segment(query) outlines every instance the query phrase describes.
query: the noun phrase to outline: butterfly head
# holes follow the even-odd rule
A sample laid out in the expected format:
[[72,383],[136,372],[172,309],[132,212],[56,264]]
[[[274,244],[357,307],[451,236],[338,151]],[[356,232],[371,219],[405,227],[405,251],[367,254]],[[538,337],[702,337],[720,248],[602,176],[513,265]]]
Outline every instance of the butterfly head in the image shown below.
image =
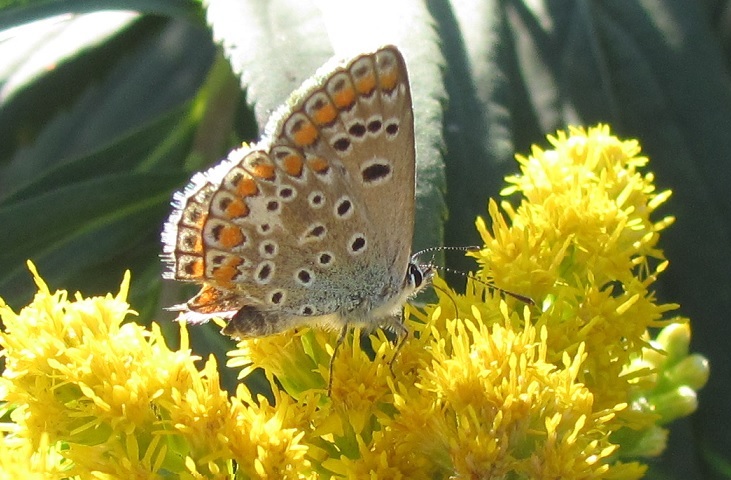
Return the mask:
[[431,262],[427,263],[420,263],[418,258],[419,254],[415,254],[411,258],[407,268],[406,276],[404,282],[404,290],[411,292],[410,296],[416,294],[429,285],[434,275],[434,266]]

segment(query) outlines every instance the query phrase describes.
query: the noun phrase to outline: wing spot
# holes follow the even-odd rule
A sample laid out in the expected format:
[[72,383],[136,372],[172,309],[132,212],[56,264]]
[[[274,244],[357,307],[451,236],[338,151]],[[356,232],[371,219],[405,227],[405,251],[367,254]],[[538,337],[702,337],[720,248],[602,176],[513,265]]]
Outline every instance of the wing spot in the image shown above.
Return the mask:
[[329,163],[321,157],[314,157],[307,160],[309,167],[316,173],[321,175],[325,175],[329,170]]
[[224,197],[219,201],[219,205],[220,210],[226,214],[230,218],[237,218],[244,217],[248,216],[249,211],[248,207],[243,200],[239,199],[235,199],[231,197]]
[[372,134],[376,134],[381,130],[382,126],[382,122],[379,120],[372,120],[374,121],[370,121],[367,125],[367,128],[368,132]]
[[319,252],[317,259],[317,263],[321,266],[325,267],[330,265],[333,263],[334,257],[332,253],[330,252],[321,252],[320,254]]
[[399,123],[394,121],[387,124],[385,129],[387,133],[390,137],[394,137],[398,134],[399,130]]
[[357,138],[361,138],[365,135],[367,131],[366,126],[361,123],[356,123],[352,125],[351,125],[348,130],[349,134]]
[[272,261],[266,261],[259,264],[255,272],[255,276],[257,283],[261,284],[265,284],[269,282],[272,278],[274,273],[275,265]]
[[335,213],[338,218],[343,219],[347,219],[351,217],[354,211],[352,203],[348,197],[342,197],[336,204],[335,209]]
[[367,62],[367,59],[363,58],[360,65],[354,65],[352,69],[353,76],[355,77],[355,84],[356,88],[361,95],[368,97],[375,91],[376,85],[376,79],[374,73]]
[[344,72],[336,75],[330,81],[327,87],[328,92],[333,102],[338,109],[348,111],[355,105],[356,99],[356,93]]
[[313,145],[319,138],[319,132],[316,126],[311,122],[302,114],[296,114],[290,118],[288,125],[289,136],[298,147],[305,147]]
[[241,246],[246,243],[247,239],[242,230],[236,226],[230,225],[218,224],[212,228],[211,232],[215,241],[224,247],[230,249],[239,246]]
[[217,281],[223,283],[231,282],[237,279],[241,274],[238,268],[245,262],[241,257],[229,256],[225,262],[221,266],[213,268],[212,274]]
[[[321,96],[320,98],[315,99],[311,106],[311,116],[315,123],[321,126],[328,126],[333,124],[337,117],[337,111],[334,105],[326,101]],[[320,95],[325,95],[321,91]]]
[[262,180],[272,181],[276,178],[275,167],[267,161],[268,160],[262,155],[252,158],[248,166],[252,176]]
[[258,188],[253,178],[245,178],[242,174],[238,173],[232,178],[231,183],[235,188],[237,193],[242,197],[246,198],[247,197],[254,196],[258,194]]
[[392,171],[390,164],[384,160],[377,160],[365,166],[361,171],[361,175],[364,183],[369,184],[381,184],[386,182],[391,179]]
[[296,274],[295,279],[300,285],[305,286],[310,286],[314,280],[314,275],[312,271],[308,269],[300,269]]
[[318,224],[314,226],[307,232],[306,236],[310,238],[316,238],[320,239],[324,237],[326,233],[326,228],[323,224]]
[[355,255],[360,254],[367,249],[367,244],[366,237],[362,234],[358,233],[351,237],[349,246],[351,254]]
[[278,196],[283,200],[291,200],[295,198],[296,198],[296,190],[291,187],[287,186],[288,187],[283,187],[279,189]]
[[280,305],[284,302],[285,296],[285,292],[282,290],[275,290],[270,293],[270,297],[269,298],[271,303],[275,305]]
[[350,148],[351,144],[350,140],[346,138],[338,138],[332,145],[334,149],[340,152],[345,152]]
[[275,241],[271,240],[264,240],[259,246],[259,251],[260,255],[264,258],[270,259],[274,257],[278,254],[278,245]]
[[302,159],[296,155],[289,155],[284,158],[283,163],[284,169],[290,176],[299,177],[301,176],[303,165]]
[[185,261],[182,267],[183,272],[189,276],[194,277],[199,277],[203,276],[204,270],[202,258],[195,257],[188,261]]
[[385,67],[384,71],[379,72],[379,87],[383,90],[387,92],[391,92],[398,86],[399,76],[397,70],[385,70],[393,66],[390,61],[386,64],[380,66]]
[[311,208],[316,209],[321,208],[324,204],[325,200],[324,193],[317,191],[309,193],[311,194],[308,197],[309,205],[310,203]]

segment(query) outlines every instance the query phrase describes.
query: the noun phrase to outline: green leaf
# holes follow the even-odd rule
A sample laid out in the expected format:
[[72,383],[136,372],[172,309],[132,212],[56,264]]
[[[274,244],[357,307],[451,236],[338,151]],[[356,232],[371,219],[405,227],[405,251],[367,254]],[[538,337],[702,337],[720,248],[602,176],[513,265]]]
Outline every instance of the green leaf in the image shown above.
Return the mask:
[[66,276],[102,261],[139,243],[141,230],[155,224],[161,225],[171,191],[185,179],[182,173],[162,174],[120,173],[66,185],[49,192],[0,207],[0,220],[4,233],[0,240],[0,290],[14,292],[13,283],[26,275],[25,259],[31,259],[41,267],[47,266],[55,272],[62,272]]
[[[39,266],[48,280],[69,289],[82,288],[88,293],[116,290],[126,267],[145,272],[151,265],[159,274],[160,228],[169,208],[172,191],[182,186],[190,175],[185,169],[186,159],[191,155],[197,122],[208,108],[188,101],[194,97],[214,53],[208,34],[197,25],[188,25],[145,17],[100,45],[81,50],[41,77],[30,77],[0,104],[0,134],[11,140],[0,144],[13,150],[0,171],[0,206],[13,231],[0,236],[3,253],[0,262],[6,267],[0,276],[0,293],[13,304],[28,297],[34,288],[24,267],[26,258],[39,258]],[[89,187],[96,182],[109,182],[132,174],[141,186],[150,178],[164,179],[144,192]],[[124,207],[124,195],[130,195],[129,201],[149,201],[116,218]],[[101,210],[89,211],[97,195],[106,200],[96,204]],[[149,288],[138,281],[133,283],[132,292]],[[205,101],[215,98],[215,92],[206,91]],[[44,247],[37,242],[43,238],[49,241]],[[83,195],[78,203],[73,201],[74,195]],[[41,112],[41,122],[33,116]],[[142,193],[157,195],[147,199]]]
[[128,0],[118,1],[96,0],[3,0],[0,4],[0,31],[33,22],[67,14],[82,14],[93,12],[116,10],[121,11],[131,11],[196,20],[200,14],[200,2],[193,0]]
[[[146,125],[144,129],[90,155],[70,160],[57,166],[51,166],[42,171],[36,176],[25,176],[25,185],[9,185],[7,191],[8,195],[0,200],[0,205],[12,203],[43,194],[54,189],[60,185],[67,185],[109,174],[148,170],[150,161],[157,163],[153,166],[155,170],[175,169],[175,159],[186,155],[190,146],[191,125],[180,121],[190,109],[186,106],[167,115],[151,125]],[[159,152],[160,138],[167,135],[172,136],[178,140],[164,151]]]

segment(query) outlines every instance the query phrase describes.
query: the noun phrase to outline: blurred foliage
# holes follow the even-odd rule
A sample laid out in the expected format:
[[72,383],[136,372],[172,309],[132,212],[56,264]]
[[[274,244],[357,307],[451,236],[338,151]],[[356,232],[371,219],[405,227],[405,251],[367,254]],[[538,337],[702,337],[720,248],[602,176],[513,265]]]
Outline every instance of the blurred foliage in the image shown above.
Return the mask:
[[[256,140],[271,110],[333,54],[344,51],[347,36],[369,37],[368,16],[347,2],[311,2],[211,0],[208,10],[194,1],[24,1],[3,1],[0,12],[0,296],[17,309],[29,301],[34,288],[24,260],[32,258],[50,286],[92,294],[116,290],[125,269],[133,270],[131,302],[140,312],[140,321],[161,320],[174,344],[175,329],[163,307],[185,299],[192,289],[160,280],[159,234],[173,191],[182,188],[191,174],[212,164],[240,142]],[[668,450],[648,478],[731,478],[731,347],[731,323],[722,319],[731,311],[731,194],[731,87],[728,64],[731,9],[728,2],[649,1],[613,2],[428,1],[392,2],[378,12],[392,31],[368,41],[395,41],[405,53],[411,75],[418,135],[419,185],[415,246],[479,244],[474,217],[486,215],[487,198],[498,197],[504,176],[515,171],[514,152],[526,153],[548,133],[568,125],[610,124],[617,135],[640,140],[660,188],[675,192],[663,213],[678,217],[661,245],[672,265],[658,292],[662,301],[681,303],[681,313],[693,319],[693,348],[711,360],[712,375],[695,416],[674,426]],[[222,365],[231,343],[209,325],[198,328],[193,343],[199,354],[215,353]],[[464,271],[475,265],[457,254],[446,256],[447,265]],[[229,388],[236,379],[223,374]]]

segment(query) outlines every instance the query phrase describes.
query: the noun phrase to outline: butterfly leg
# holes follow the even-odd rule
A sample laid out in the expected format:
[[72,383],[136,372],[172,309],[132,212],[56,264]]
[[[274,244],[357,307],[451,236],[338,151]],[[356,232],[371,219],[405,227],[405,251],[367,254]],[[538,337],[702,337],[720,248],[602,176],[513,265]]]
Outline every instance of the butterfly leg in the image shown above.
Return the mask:
[[328,397],[331,397],[332,389],[333,375],[333,371],[334,363],[337,352],[344,341],[347,334],[348,328],[347,322],[342,328],[339,335],[334,348],[329,364],[329,372],[327,393]]
[[392,376],[395,376],[393,369],[393,365],[401,349],[408,338],[409,334],[409,330],[404,324],[404,318],[402,313],[400,316],[391,323],[392,328],[396,331],[397,338],[395,346],[394,353],[392,358],[389,362],[389,369]]

